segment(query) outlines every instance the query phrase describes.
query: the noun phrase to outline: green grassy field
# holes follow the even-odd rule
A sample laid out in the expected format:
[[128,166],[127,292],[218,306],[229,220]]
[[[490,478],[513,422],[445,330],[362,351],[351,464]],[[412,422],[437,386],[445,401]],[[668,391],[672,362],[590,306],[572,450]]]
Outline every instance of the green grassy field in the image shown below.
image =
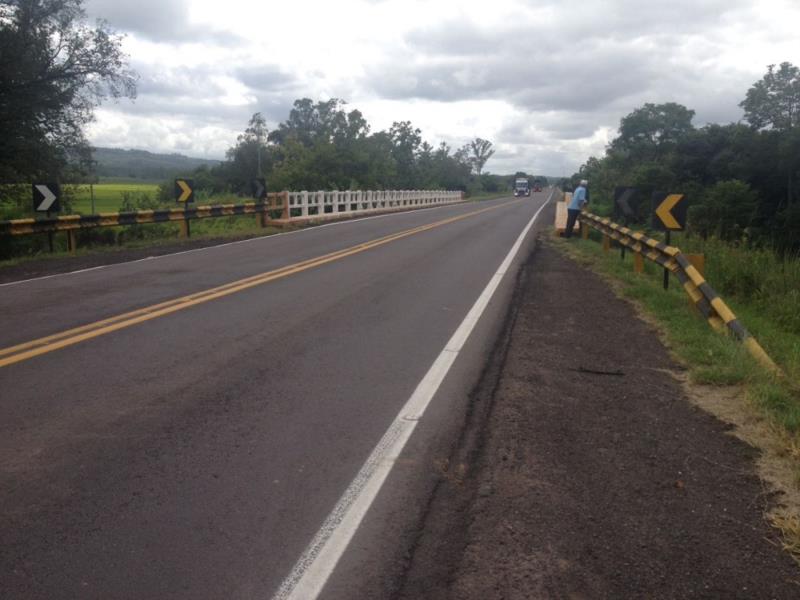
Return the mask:
[[[146,193],[155,198],[158,193],[158,185],[142,183],[100,183],[93,186],[95,212],[115,212],[119,210],[125,192],[136,194]],[[73,211],[80,214],[90,214],[92,210],[91,194],[92,190],[89,185],[79,187],[72,205]]]

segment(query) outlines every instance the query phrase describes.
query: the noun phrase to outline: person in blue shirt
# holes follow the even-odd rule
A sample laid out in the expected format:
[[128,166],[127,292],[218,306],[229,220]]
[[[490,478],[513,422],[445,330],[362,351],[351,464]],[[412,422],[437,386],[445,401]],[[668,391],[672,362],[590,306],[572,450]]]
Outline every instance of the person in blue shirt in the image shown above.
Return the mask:
[[574,191],[569,205],[568,206],[568,217],[564,236],[567,238],[571,237],[574,226],[583,206],[588,202],[588,196],[587,192],[588,180],[581,180],[579,185]]

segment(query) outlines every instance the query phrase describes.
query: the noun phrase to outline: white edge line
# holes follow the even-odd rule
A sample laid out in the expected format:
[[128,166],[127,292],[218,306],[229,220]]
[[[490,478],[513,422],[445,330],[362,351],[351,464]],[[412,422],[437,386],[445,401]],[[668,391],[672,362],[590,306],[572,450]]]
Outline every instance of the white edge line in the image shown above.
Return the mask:
[[273,596],[273,600],[311,600],[317,598],[379,491],[415,428],[487,306],[541,211],[548,205],[553,196],[552,192],[547,199],[531,218],[473,306],[398,414],[294,566]]
[[[165,258],[197,252],[213,250],[219,248],[241,244],[272,239],[279,237],[317,230],[328,227],[411,213],[422,209],[413,209],[405,211],[399,211],[378,215],[368,216],[352,219],[320,224],[296,230],[269,235],[252,237],[247,239],[218,244],[160,255],[155,255],[129,261],[96,266],[83,269],[4,283],[0,283],[0,288],[45,280],[53,278],[84,273],[97,270],[135,264],[140,262]],[[428,208],[424,210],[436,210],[471,203],[467,201]]]

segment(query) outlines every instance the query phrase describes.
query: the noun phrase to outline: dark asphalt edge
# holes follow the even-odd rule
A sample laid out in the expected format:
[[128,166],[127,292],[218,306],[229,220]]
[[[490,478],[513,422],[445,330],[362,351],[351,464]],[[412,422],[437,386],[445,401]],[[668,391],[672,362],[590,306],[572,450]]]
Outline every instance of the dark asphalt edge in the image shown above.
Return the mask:
[[[540,245],[540,232],[535,232],[536,237],[529,253],[519,262],[510,301],[491,348],[489,357],[469,395],[463,423],[448,455],[447,464],[431,491],[420,514],[419,521],[406,552],[406,558],[395,589],[390,592],[389,599],[394,600],[410,597],[425,597],[425,581],[417,581],[411,578],[418,568],[418,562],[426,565],[419,571],[427,573],[426,581],[434,579],[446,588],[449,588],[467,544],[469,510],[479,492],[475,475],[480,471],[479,462],[488,434],[488,427],[502,373],[506,363],[514,329],[521,305],[521,298],[528,276],[530,263]],[[431,521],[432,514],[447,514],[450,518],[445,521]],[[462,476],[459,465],[467,465]],[[449,507],[445,511],[437,507],[445,504]],[[418,590],[408,589],[420,585]]]
[[86,252],[74,256],[62,253],[52,256],[19,257],[19,262],[15,264],[0,266],[0,284],[10,283],[43,277],[67,274],[75,271],[116,265],[154,257],[159,257],[249,240],[257,238],[270,237],[281,232],[272,232],[264,234],[234,235],[227,237],[215,237],[190,239],[182,242],[172,241],[131,248],[111,246],[104,246],[94,251],[88,247]]

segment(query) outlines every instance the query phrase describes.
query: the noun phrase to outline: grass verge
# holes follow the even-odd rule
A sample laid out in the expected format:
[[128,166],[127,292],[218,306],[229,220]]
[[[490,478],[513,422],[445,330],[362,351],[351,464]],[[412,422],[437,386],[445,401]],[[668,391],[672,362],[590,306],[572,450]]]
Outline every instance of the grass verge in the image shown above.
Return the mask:
[[[660,331],[664,342],[677,360],[687,368],[687,394],[698,404],[720,418],[737,426],[736,435],[763,451],[758,466],[761,477],[782,492],[779,505],[768,516],[769,520],[782,531],[786,547],[800,564],[800,389],[795,382],[800,381],[800,334],[786,327],[786,322],[775,313],[764,311],[756,297],[749,301],[723,296],[726,302],[745,326],[786,373],[787,378],[776,378],[760,367],[736,339],[715,332],[692,306],[677,279],[671,276],[669,291],[662,290],[663,269],[646,260],[644,274],[635,274],[630,251],[622,261],[619,248],[604,254],[597,239],[563,239],[552,235],[550,243],[579,263],[598,273],[609,281],[616,293],[632,301],[640,313]],[[709,268],[708,281],[714,287],[713,270]]]

